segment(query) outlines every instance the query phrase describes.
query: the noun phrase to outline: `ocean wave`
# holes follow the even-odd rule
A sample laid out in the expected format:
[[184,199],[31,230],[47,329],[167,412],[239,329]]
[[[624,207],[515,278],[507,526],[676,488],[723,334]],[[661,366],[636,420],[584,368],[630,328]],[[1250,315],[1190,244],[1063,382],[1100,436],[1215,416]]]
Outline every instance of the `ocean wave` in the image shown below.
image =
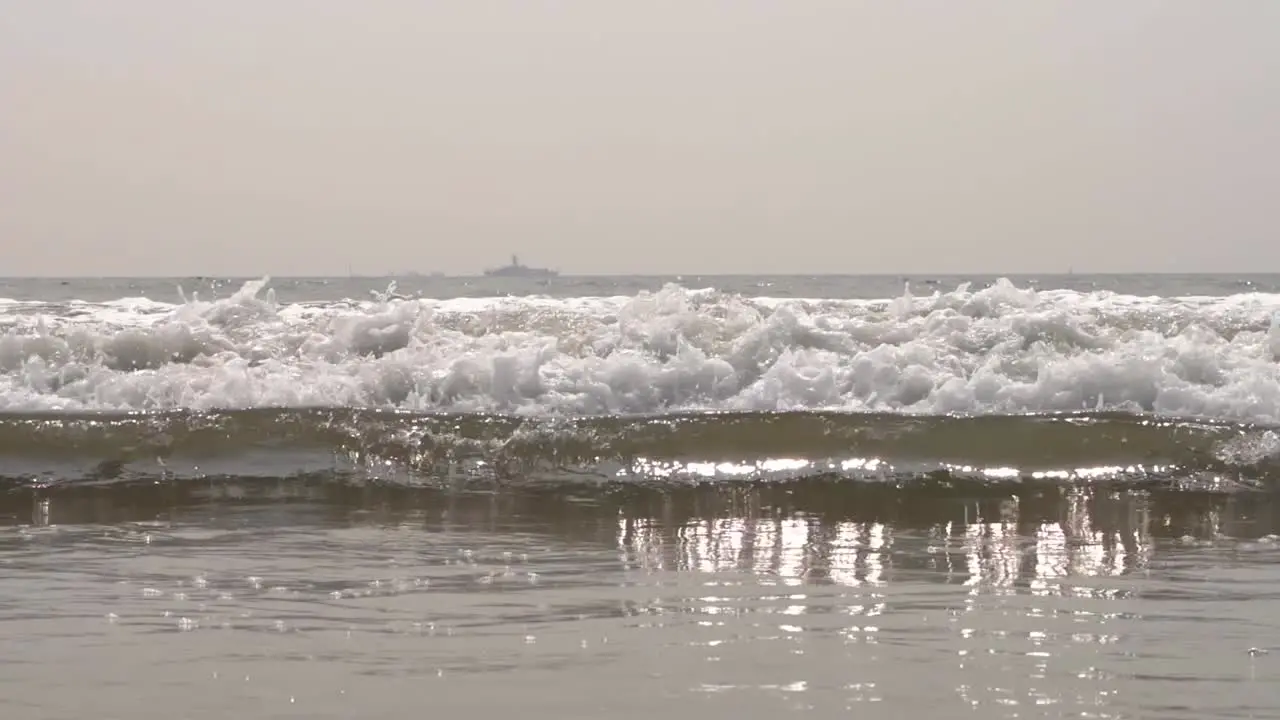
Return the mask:
[[0,307],[0,410],[57,412],[338,407],[437,412],[488,412],[540,417],[695,411],[839,411],[920,415],[1119,411],[1264,423],[1280,423],[1280,296],[1254,293],[1220,297],[1169,298],[1023,289],[1003,280],[989,287],[875,300],[807,300],[756,298],[674,286],[629,297],[563,298],[535,297],[439,300],[400,298],[390,291],[370,300],[279,304],[264,278],[216,302],[191,298],[172,304],[137,298],[104,303],[6,303]]
[[706,413],[558,418],[481,414],[434,414],[342,409],[300,409],[116,414],[9,414],[0,416],[0,484],[23,488],[211,478],[280,478],[309,473],[341,480],[435,486],[454,483],[629,483],[776,482],[819,477],[866,482],[892,482],[968,480],[983,482],[1108,482],[1236,490],[1269,487],[1280,474],[1280,437],[1274,429],[1230,423],[1170,419],[1115,413],[956,417],[800,412],[776,413]]

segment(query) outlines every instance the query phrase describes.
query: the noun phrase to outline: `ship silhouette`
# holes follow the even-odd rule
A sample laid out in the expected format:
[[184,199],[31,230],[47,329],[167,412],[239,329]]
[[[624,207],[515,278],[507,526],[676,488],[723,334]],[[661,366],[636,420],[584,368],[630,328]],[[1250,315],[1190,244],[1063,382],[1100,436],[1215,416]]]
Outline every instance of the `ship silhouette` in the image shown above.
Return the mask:
[[509,265],[502,267],[486,269],[483,275],[495,277],[549,278],[559,276],[558,271],[545,268],[541,268],[522,265],[517,256],[513,254]]

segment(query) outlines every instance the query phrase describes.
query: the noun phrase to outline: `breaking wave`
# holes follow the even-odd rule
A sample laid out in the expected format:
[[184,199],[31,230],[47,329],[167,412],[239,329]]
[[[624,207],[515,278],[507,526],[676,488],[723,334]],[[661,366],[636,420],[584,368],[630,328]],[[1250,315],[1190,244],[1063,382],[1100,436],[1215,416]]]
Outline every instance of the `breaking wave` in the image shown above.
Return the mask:
[[533,416],[704,411],[814,410],[922,414],[1008,414],[1071,411],[1123,411],[1268,423],[1280,423],[1280,329],[1274,319],[1280,296],[1257,294],[1196,298],[1167,298],[1020,289],[1003,280],[988,288],[875,301],[752,298],[673,286],[632,297],[414,300],[387,293],[373,300],[281,305],[261,279],[222,300],[167,304],[142,299],[49,305],[11,302],[0,306],[0,409],[11,411],[130,411],[327,407],[400,409],[421,412],[493,412]]
[[181,297],[174,305],[138,298],[101,303],[0,301],[0,474],[22,485],[159,476],[345,471],[409,478],[535,478],[541,473],[675,480],[740,477],[777,479],[827,474],[869,480],[915,476],[1168,478],[1204,475],[1245,484],[1270,478],[1280,445],[1273,428],[1280,424],[1280,296],[1267,294],[1172,298],[1018,288],[1006,280],[984,288],[874,300],[774,299],[676,287],[627,297],[556,298],[410,299],[388,291],[368,300],[282,304],[263,279],[217,301]]

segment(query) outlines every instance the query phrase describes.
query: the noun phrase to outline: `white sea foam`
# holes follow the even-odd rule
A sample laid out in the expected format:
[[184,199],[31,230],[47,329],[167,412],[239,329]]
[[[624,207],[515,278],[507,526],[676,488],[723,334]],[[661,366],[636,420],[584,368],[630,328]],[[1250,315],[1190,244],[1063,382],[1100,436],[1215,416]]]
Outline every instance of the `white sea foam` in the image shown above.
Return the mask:
[[1275,321],[1280,295],[1166,298],[1022,289],[1004,281],[988,288],[873,300],[749,298],[674,286],[636,296],[559,299],[545,297],[420,300],[390,297],[329,303],[279,305],[265,280],[252,282],[227,299],[166,304],[136,297],[105,303],[72,302],[54,306],[0,300],[0,410],[118,410],[333,406],[557,414],[716,410],[812,409],[914,413],[1001,413],[1112,409],[1280,423],[1280,330]]

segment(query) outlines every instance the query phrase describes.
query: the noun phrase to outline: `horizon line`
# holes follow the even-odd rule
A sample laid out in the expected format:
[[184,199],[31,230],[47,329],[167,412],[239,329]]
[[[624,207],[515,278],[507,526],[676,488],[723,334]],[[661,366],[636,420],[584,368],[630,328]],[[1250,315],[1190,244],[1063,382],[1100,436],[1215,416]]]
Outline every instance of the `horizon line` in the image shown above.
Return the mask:
[[[1234,270],[1212,271],[1071,271],[1037,272],[1033,271],[931,272],[806,273],[802,272],[778,273],[706,273],[690,272],[668,273],[561,273],[550,278],[533,278],[537,280],[553,282],[557,279],[610,278],[661,279],[692,277],[709,278],[873,278],[891,277],[904,279],[941,277],[958,278],[969,276],[986,277],[1012,277],[1137,276],[1219,276],[1224,275],[1257,276],[1280,275],[1280,271]],[[266,278],[295,279],[392,279],[403,278],[426,279],[483,279],[489,277],[483,274],[456,274],[409,271],[404,273],[384,274],[350,273],[346,274],[303,274],[281,273],[229,274],[157,274],[111,275],[75,274],[61,275],[44,274],[24,275],[0,275],[0,280],[124,280],[205,279],[250,280]]]

